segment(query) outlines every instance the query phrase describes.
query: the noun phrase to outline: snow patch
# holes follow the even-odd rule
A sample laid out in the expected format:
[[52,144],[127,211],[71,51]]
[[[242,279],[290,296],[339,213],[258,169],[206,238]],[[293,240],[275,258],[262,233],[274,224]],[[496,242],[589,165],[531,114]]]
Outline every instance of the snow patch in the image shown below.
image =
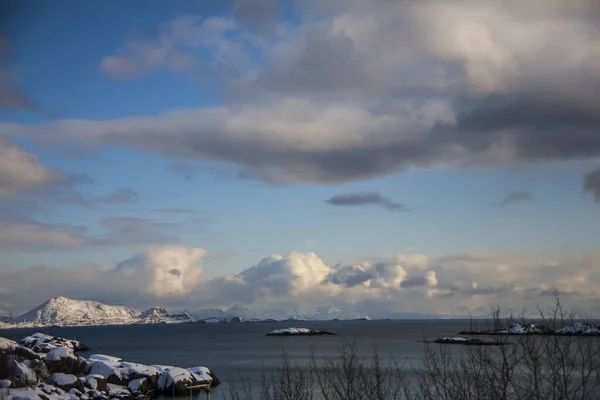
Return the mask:
[[73,375],[69,374],[60,373],[56,373],[52,375],[50,380],[56,385],[60,386],[64,386],[73,384],[79,379]]
[[71,348],[62,347],[58,347],[50,350],[45,356],[45,361],[49,362],[58,361],[62,359],[77,359]]

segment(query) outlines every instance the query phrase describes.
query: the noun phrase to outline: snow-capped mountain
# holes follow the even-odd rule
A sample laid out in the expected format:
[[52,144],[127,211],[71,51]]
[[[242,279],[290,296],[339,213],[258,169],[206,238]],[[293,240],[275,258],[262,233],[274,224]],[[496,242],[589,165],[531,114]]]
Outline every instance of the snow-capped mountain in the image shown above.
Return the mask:
[[233,318],[238,318],[244,321],[250,321],[265,320],[270,318],[269,316],[263,313],[236,304],[224,312],[224,317]]
[[142,312],[135,309],[120,305],[109,305],[94,301],[69,299],[65,297],[54,297],[32,310],[16,318],[0,323],[0,327],[10,328],[15,327],[36,327],[57,325],[62,326],[114,325],[168,323],[177,323],[194,322],[187,314],[171,315],[162,307],[154,307]]
[[15,323],[29,323],[47,325],[86,325],[85,322],[96,322],[99,324],[108,324],[131,323],[130,321],[136,319],[140,316],[141,312],[137,310],[121,305],[109,305],[94,301],[84,300],[75,300],[64,297],[54,297],[32,310],[14,319]]
[[326,310],[323,310],[315,314],[310,315],[303,315],[303,319],[310,320],[335,320],[333,319],[342,320],[347,320],[370,319],[368,315],[353,311],[345,311],[340,309],[336,307],[333,307]]

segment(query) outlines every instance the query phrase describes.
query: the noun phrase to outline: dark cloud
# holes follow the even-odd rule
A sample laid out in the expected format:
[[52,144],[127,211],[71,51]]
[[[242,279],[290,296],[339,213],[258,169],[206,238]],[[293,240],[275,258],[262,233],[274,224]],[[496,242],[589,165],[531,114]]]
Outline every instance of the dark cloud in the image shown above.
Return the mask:
[[0,109],[21,109],[33,111],[41,111],[41,107],[21,88],[15,85],[16,80],[17,81],[15,72],[9,66],[8,53],[9,47],[4,36],[0,35]]
[[[438,165],[458,167],[500,167],[522,163],[587,159],[600,156],[600,66],[596,51],[600,35],[597,6],[591,0],[503,1],[470,2],[461,0],[405,1],[338,1],[297,3],[299,20],[291,26],[278,17],[278,4],[267,0],[230,0],[237,18],[182,16],[162,24],[152,36],[126,42],[103,60],[101,68],[109,74],[122,75],[160,70],[179,71],[208,61],[194,58],[199,52],[208,58],[209,80],[221,83],[218,94],[227,104],[198,110],[168,112],[154,117],[135,117],[101,121],[65,120],[40,127],[0,124],[0,134],[28,133],[39,137],[48,135],[91,146],[118,145],[139,148],[179,159],[170,168],[190,181],[199,170],[197,162],[226,164],[241,169],[239,177],[257,177],[268,182],[330,185],[401,172],[411,168]],[[269,30],[274,17],[282,28]],[[243,20],[261,29],[248,30]]]
[[170,163],[169,168],[171,172],[181,176],[188,182],[192,180],[195,176],[202,172],[202,168],[192,163],[180,160],[177,160]]
[[534,200],[533,196],[529,192],[521,190],[516,191],[512,191],[500,201],[494,204],[501,207],[502,207],[517,203],[532,203]]
[[600,201],[600,168],[596,168],[586,174],[584,178],[584,182],[583,186],[585,191],[590,192],[594,197],[597,202]]
[[374,192],[368,193],[355,193],[335,195],[325,202],[331,205],[342,206],[357,206],[378,205],[393,211],[406,211],[406,207],[402,204],[394,201],[391,199],[384,197],[381,194]]
[[225,0],[232,3],[235,19],[242,23],[249,24],[252,28],[252,29],[262,34],[272,33],[276,23],[279,11],[279,0]]

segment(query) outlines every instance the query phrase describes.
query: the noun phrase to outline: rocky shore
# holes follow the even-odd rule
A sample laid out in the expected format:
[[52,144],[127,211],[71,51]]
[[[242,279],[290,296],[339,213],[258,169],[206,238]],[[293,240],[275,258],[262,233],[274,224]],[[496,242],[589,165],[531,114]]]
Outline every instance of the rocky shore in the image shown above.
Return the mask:
[[[186,368],[158,365],[146,365],[125,361],[117,357],[101,354],[93,354],[85,358],[78,355],[77,351],[90,351],[89,347],[77,341],[38,333],[22,339],[19,343],[0,337],[0,391],[10,400],[105,400],[118,398],[128,400],[162,393],[181,396],[190,394],[189,386],[205,385],[212,387],[219,385],[219,380],[208,368],[201,366]],[[193,388],[192,394],[205,389]]]

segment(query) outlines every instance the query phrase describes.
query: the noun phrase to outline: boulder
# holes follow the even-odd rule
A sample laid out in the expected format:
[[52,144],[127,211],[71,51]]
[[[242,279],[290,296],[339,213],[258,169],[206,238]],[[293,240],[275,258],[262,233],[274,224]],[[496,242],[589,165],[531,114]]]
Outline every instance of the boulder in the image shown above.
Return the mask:
[[38,379],[34,371],[33,371],[26,365],[13,359],[9,359],[7,363],[8,378],[12,381],[12,387],[16,388],[20,388],[35,385],[38,381]]
[[148,378],[149,383],[154,387],[158,381],[159,371],[154,367],[141,364],[122,361],[120,359],[108,356],[99,357],[96,355],[89,358],[91,359],[87,369],[87,374],[97,374],[105,377],[108,383],[116,385],[125,386],[132,380],[142,378]]
[[56,348],[49,350],[44,359],[50,373],[58,373],[58,372],[77,375],[81,374],[86,367],[87,363],[82,359],[78,358],[70,348],[63,347],[61,348]]
[[110,384],[109,382],[108,387],[108,393],[111,398],[118,398],[124,400],[129,400],[133,399],[133,397],[131,393],[126,387],[120,385]]
[[85,391],[84,390],[84,386],[82,382],[74,375],[70,374],[58,373],[54,373],[50,379],[50,383],[61,389],[65,391],[69,391],[74,388],[81,392]]
[[[184,368],[172,367],[165,367],[162,371],[159,377],[157,385],[157,390],[162,393],[170,395],[173,394],[176,396],[183,396],[188,395],[190,391],[187,387],[206,383],[210,383],[213,381],[202,381],[200,376]],[[192,393],[197,393],[202,390],[197,388],[192,390]]]
[[52,349],[62,347],[71,349],[75,351],[90,351],[89,347],[78,341],[73,339],[67,339],[60,337],[52,336],[40,333],[36,333],[27,337],[26,337],[20,341],[21,345],[34,351],[40,353],[46,353]]
[[101,375],[93,374],[94,375],[89,375],[79,378],[81,380],[85,387],[91,390],[96,390],[102,392],[107,392],[107,382],[106,378]]
[[130,381],[127,386],[131,393],[138,395],[141,394],[146,394],[153,389],[153,386],[148,378],[139,378]]

